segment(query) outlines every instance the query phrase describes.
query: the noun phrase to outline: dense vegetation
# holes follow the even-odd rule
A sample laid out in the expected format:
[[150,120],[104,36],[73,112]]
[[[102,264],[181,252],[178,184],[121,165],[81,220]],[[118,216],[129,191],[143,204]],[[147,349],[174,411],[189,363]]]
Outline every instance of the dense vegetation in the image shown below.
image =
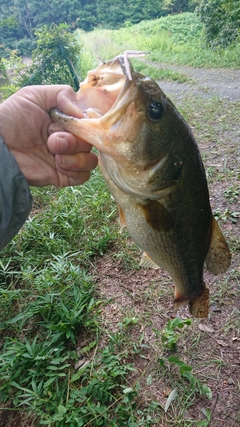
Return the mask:
[[104,28],[115,29],[137,23],[143,20],[156,19],[163,16],[186,12],[192,12],[197,8],[200,17],[206,26],[207,40],[212,45],[220,43],[226,45],[235,39],[238,33],[240,24],[239,13],[240,9],[238,0],[162,0],[155,2],[148,0],[120,0],[116,2],[109,0],[53,0],[49,2],[45,0],[41,0],[41,4],[35,0],[9,0],[8,5],[4,0],[0,0],[0,55],[7,56],[7,49],[17,49],[20,54],[30,54],[36,46],[36,29],[44,25],[60,24],[65,23],[73,30],[80,28],[87,32],[97,28]]
[[145,61],[134,61],[134,66],[138,71],[155,79],[167,78],[180,81],[184,81],[184,76],[181,75],[180,70],[177,72],[166,65],[158,66],[154,66],[151,62],[158,64],[173,64],[190,65],[196,67],[239,67],[240,63],[239,52],[239,38],[233,43],[226,47],[216,46],[214,49],[206,43],[205,33],[203,24],[195,13],[186,12],[181,14],[162,17],[156,20],[144,21],[129,27],[123,27],[117,30],[96,29],[95,31],[84,33],[81,36],[85,44],[85,50],[89,51],[93,50],[99,61],[110,59],[119,53],[128,49],[145,51],[150,52]]
[[144,19],[153,19],[169,13],[176,13],[189,10],[193,10],[196,0],[164,0],[154,3],[150,0],[119,0],[117,3],[110,0],[54,0],[50,2],[45,0],[41,0],[41,7],[39,7],[39,2],[35,0],[10,0],[7,7],[4,0],[0,0],[0,13],[1,43],[6,45],[11,48],[16,48],[21,52],[33,49],[35,39],[34,34],[34,30],[43,25],[47,25],[65,23],[70,25],[72,29],[80,28],[86,31],[92,30],[94,27],[101,26],[105,28],[114,28],[119,27],[127,23],[136,23]]
[[240,4],[239,0],[210,0],[206,1],[203,0],[197,9],[197,11],[202,21],[205,25],[206,31],[206,35],[207,43],[212,46],[220,45],[225,46],[229,45],[233,41],[235,40],[239,33],[240,23]]
[[187,12],[156,19],[143,21],[137,24],[123,27],[116,30],[99,29],[89,32],[77,30],[73,33],[69,31],[69,27],[65,24],[43,26],[36,31],[36,47],[32,52],[32,65],[27,68],[25,63],[15,51],[11,51],[10,57],[0,59],[0,68],[2,65],[2,72],[8,79],[7,85],[2,88],[0,97],[4,99],[23,85],[36,84],[69,84],[76,90],[80,81],[84,79],[88,70],[95,67],[100,60],[110,59],[125,50],[131,49],[136,50],[143,50],[151,53],[146,57],[146,62],[134,60],[134,67],[144,74],[158,80],[166,78],[183,82],[187,80],[187,76],[178,70],[172,70],[167,66],[158,67],[158,63],[169,63],[187,65],[198,67],[239,67],[239,38],[233,43],[225,47],[218,46],[213,49],[206,44],[204,26],[197,14]]

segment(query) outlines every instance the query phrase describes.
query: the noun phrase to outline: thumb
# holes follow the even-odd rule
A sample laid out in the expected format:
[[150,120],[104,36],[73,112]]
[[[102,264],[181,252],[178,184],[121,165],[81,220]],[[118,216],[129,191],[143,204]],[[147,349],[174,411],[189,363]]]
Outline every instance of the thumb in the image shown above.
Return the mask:
[[78,118],[83,118],[84,116],[83,112],[81,109],[81,105],[78,104],[76,95],[77,95],[70,86],[62,86],[62,89],[58,92],[56,100],[56,107],[65,114],[71,116]]

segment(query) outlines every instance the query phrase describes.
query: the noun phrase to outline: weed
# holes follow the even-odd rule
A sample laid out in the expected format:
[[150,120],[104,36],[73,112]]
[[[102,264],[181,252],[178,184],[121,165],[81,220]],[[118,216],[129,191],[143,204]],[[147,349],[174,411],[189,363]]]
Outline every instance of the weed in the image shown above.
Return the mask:
[[200,382],[192,372],[192,367],[188,365],[183,361],[181,360],[176,356],[170,356],[168,359],[169,362],[178,366],[180,375],[188,380],[192,389],[192,390],[196,390],[196,387],[200,393],[200,394],[204,395],[210,399],[212,398],[212,394],[211,391],[207,385]]
[[177,81],[182,83],[186,82],[190,80],[186,74],[168,69],[167,67],[158,67],[153,64],[146,63],[142,61],[136,59],[131,61],[133,65],[135,71],[137,71],[156,80],[168,80]]
[[177,317],[172,320],[168,320],[167,325],[163,330],[161,337],[164,347],[171,350],[171,351],[175,351],[176,349],[176,344],[180,336],[179,330],[177,333],[176,330],[177,329],[181,330],[184,326],[188,325],[188,326],[192,324],[192,323],[191,319],[189,319],[183,320]]
[[236,224],[238,221],[239,216],[240,218],[240,212],[238,211],[233,211],[229,208],[228,208],[223,212],[221,212],[220,209],[216,209],[214,212],[214,215],[216,219],[221,220],[224,222],[228,221],[229,219],[232,223]]
[[[204,27],[199,18],[193,13],[183,13],[181,14],[164,17],[151,21],[143,21],[136,25],[127,26],[118,30],[102,30],[98,29],[90,33],[82,35],[87,48],[93,51],[96,58],[103,60],[107,60],[112,58],[117,55],[122,51],[131,49],[152,52],[147,59],[159,63],[171,63],[201,67],[205,66],[210,67],[239,67],[238,43],[231,45],[227,48],[218,48],[214,49],[207,47],[205,39]],[[167,78],[171,78],[170,71]]]
[[207,418],[205,420],[201,420],[196,423],[196,427],[208,427],[210,425],[211,419],[211,410],[209,409],[202,409],[202,411],[203,415]]
[[237,184],[231,184],[227,190],[225,190],[224,194],[225,196],[229,201],[231,203],[235,202],[239,197],[240,191],[240,186]]

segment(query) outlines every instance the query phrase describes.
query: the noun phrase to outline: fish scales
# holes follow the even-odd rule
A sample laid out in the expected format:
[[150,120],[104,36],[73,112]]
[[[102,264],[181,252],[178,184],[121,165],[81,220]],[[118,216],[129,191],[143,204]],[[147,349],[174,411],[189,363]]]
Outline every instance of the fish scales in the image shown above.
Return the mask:
[[204,262],[212,273],[217,274],[227,270],[231,261],[231,255],[224,237],[212,214],[205,172],[197,144],[189,127],[174,106],[155,81],[134,71],[125,53],[101,65],[96,69],[89,72],[77,95],[80,108],[84,111],[85,118],[79,119],[67,116],[55,110],[50,112],[51,117],[63,127],[96,147],[99,151],[100,167],[109,189],[118,205],[121,227],[125,226],[133,240],[144,251],[141,263],[142,267],[163,268],[167,270],[175,283],[174,305],[176,310],[183,303],[188,302],[190,311],[195,317],[205,317],[208,313],[208,291],[203,278]]
[[[126,194],[117,187],[111,180],[107,174],[106,170],[101,166],[102,171],[111,193],[118,204],[123,209],[126,222],[126,227],[129,231],[132,238],[139,247],[150,256],[151,259],[158,265],[167,270],[173,279],[178,285],[179,293],[184,296],[184,300],[197,297],[202,293],[204,287],[203,280],[203,264],[208,250],[210,239],[211,212],[209,203],[207,204],[204,211],[199,210],[201,218],[196,215],[196,204],[194,208],[195,218],[195,223],[189,227],[188,220],[192,215],[191,211],[188,212],[189,217],[185,213],[185,203],[182,202],[182,198],[181,185],[183,188],[185,176],[184,171],[182,171],[181,179],[176,186],[175,190],[159,202],[167,211],[172,221],[172,226],[169,231],[165,231],[164,225],[162,231],[153,229],[146,221],[142,210],[137,202],[131,196]],[[175,301],[176,306],[181,303],[181,298]],[[188,196],[189,200],[193,199],[191,192]],[[198,198],[201,206],[201,197]],[[203,192],[204,188],[198,189]],[[182,212],[182,216],[178,214]],[[182,284],[184,284],[184,290]]]

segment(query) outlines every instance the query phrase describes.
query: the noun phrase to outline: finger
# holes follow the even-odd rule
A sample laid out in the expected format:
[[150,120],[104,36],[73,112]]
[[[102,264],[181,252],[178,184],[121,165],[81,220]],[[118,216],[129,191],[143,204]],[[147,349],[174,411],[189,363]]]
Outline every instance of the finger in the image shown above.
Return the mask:
[[57,103],[56,105],[58,109],[67,115],[69,115],[78,118],[84,118],[84,114],[82,110],[81,105],[78,103],[76,94],[73,90],[73,89],[67,86],[66,85],[63,89],[58,92],[57,99]]
[[70,176],[62,175],[64,174],[59,173],[58,177],[59,181],[58,182],[57,187],[61,188],[69,186],[75,186],[80,185],[86,182],[90,177],[90,172],[88,171],[79,173],[76,173],[76,172]]
[[56,132],[60,132],[64,131],[64,130],[59,123],[51,123],[49,127],[48,128],[48,132],[50,136],[51,134]]
[[63,132],[55,132],[50,135],[48,139],[47,144],[49,151],[53,154],[74,154],[82,152],[90,152],[92,148],[92,146],[86,142],[77,138],[73,135],[70,133],[62,131]]
[[55,157],[55,163],[58,170],[64,173],[68,176],[73,176],[72,173],[77,172],[81,172],[90,171],[94,169],[97,165],[98,163],[98,158],[95,154],[91,152],[89,153],[85,153],[81,152],[73,155],[59,154],[58,153]]
[[87,181],[90,177],[90,172],[83,172],[80,174],[82,175],[75,178],[70,177],[69,180],[69,185],[73,186],[80,185]]

